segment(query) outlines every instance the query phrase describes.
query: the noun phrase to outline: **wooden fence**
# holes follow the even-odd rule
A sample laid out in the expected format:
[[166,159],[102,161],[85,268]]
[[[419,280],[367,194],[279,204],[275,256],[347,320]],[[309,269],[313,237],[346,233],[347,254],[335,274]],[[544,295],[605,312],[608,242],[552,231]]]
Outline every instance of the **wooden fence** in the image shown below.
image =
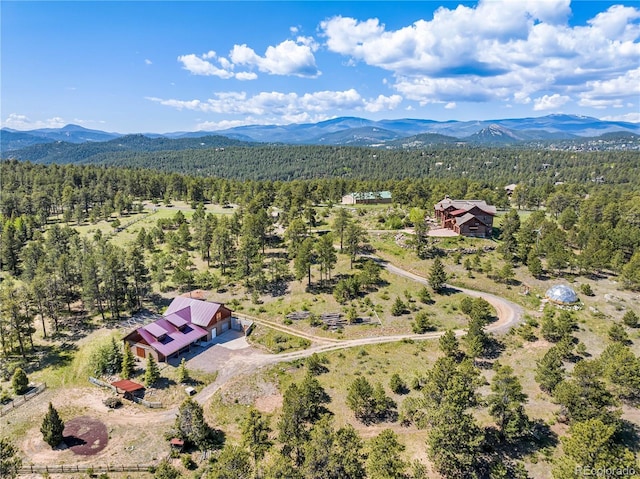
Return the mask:
[[29,465],[21,467],[18,472],[20,474],[29,474],[74,473],[83,473],[96,474],[114,472],[148,472],[154,468],[154,465],[139,465],[117,465],[95,466],[65,465]]
[[153,402],[144,400],[144,399],[133,396],[132,397],[133,401],[139,404],[141,404],[148,408],[161,408],[163,407],[162,403],[158,402]]
[[16,408],[24,404],[28,401],[42,392],[46,389],[46,382],[37,386],[22,396],[13,400],[7,404],[3,406],[0,412],[0,418],[6,414]]

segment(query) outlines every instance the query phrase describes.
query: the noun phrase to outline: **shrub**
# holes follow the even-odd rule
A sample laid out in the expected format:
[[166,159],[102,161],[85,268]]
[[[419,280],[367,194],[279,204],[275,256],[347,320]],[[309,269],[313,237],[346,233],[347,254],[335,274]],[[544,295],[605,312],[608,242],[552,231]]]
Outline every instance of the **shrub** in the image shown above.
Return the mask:
[[404,313],[406,309],[406,305],[405,304],[400,298],[401,297],[396,297],[396,299],[392,306],[391,310],[391,314],[394,316],[400,316]]
[[92,354],[90,360],[94,373],[99,376],[106,374],[117,374],[121,372],[123,359],[123,354],[122,349],[113,336],[110,342],[102,345],[95,350]]
[[110,397],[106,399],[103,402],[106,406],[112,409],[114,409],[118,408],[122,406],[122,402],[120,398],[116,397]]
[[421,302],[425,304],[429,304],[433,303],[433,301],[428,289],[424,287],[418,291],[418,297]]
[[435,330],[436,328],[432,321],[427,312],[423,310],[424,311],[419,311],[416,315],[415,321],[412,324],[412,328],[414,333],[419,334],[423,334],[429,331]]
[[22,368],[17,368],[14,373],[12,377],[12,387],[16,395],[21,395],[27,392],[29,382],[28,378],[26,374]]
[[181,456],[181,462],[184,467],[189,470],[194,470],[197,466],[197,465],[190,455],[186,454],[185,454]]
[[634,328],[638,327],[639,323],[640,323],[640,319],[636,313],[632,310],[628,310],[624,315],[622,319],[623,322],[626,326]]
[[405,394],[408,390],[406,383],[403,381],[398,373],[394,373],[390,379],[390,388],[394,393],[399,394]]
[[580,290],[584,295],[589,296],[594,296],[594,294],[591,287],[588,283],[584,283],[580,285]]

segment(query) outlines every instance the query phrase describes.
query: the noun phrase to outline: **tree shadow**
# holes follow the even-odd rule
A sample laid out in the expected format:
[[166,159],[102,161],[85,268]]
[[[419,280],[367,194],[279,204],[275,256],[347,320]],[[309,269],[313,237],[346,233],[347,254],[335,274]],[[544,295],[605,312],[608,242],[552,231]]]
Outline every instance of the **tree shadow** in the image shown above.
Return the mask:
[[488,336],[485,344],[485,348],[483,358],[488,359],[494,360],[498,358],[502,354],[506,348],[505,344],[497,338],[493,336]]
[[273,297],[278,297],[285,296],[289,292],[288,281],[283,279],[278,281],[270,282],[266,289],[268,293]]
[[502,438],[497,429],[493,427],[485,428],[485,437],[486,447],[493,452],[499,457],[514,459],[521,459],[534,453],[544,449],[554,449],[558,444],[558,437],[544,421],[538,419],[532,422],[528,432],[521,437],[510,440]]
[[77,345],[66,341],[59,345],[48,345],[39,347],[42,356],[37,366],[39,370],[50,366],[55,369],[58,369],[69,365],[72,361],[78,349]]
[[617,442],[635,452],[640,451],[640,425],[635,424],[628,420],[622,419],[620,422],[619,428],[616,434]]
[[[155,312],[159,312],[163,310],[168,307],[172,300],[164,297],[157,293],[153,293],[148,296],[148,299],[151,303]],[[150,313],[153,312],[143,308],[141,311],[146,311]]]
[[83,445],[87,444],[85,440],[76,436],[72,435],[68,436],[64,436],[63,439],[64,444],[69,448]]

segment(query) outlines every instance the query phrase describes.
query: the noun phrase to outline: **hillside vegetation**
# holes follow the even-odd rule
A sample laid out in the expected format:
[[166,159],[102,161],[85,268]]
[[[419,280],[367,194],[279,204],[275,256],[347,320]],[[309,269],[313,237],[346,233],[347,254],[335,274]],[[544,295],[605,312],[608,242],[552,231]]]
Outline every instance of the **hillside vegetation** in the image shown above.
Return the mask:
[[[441,152],[495,174],[495,178],[431,177],[320,178],[294,181],[242,180],[137,168],[1,162],[2,194],[0,205],[0,368],[4,396],[13,396],[10,379],[21,368],[35,381],[51,380],[48,392],[60,403],[93,367],[94,349],[118,352],[106,340],[124,319],[140,311],[161,311],[172,296],[198,288],[259,322],[254,342],[276,353],[307,348],[309,339],[334,342],[380,336],[444,334],[440,340],[361,346],[245,374],[221,367],[220,376],[239,375],[203,406],[189,399],[177,412],[210,422],[197,437],[176,428],[158,411],[153,437],[138,438],[130,424],[120,424],[112,434],[144,451],[168,448],[157,429],[186,438],[189,460],[202,460],[201,449],[215,451],[198,465],[196,474],[213,479],[232,466],[267,478],[366,477],[574,478],[575,467],[633,467],[637,462],[639,446],[640,348],[638,325],[640,278],[640,187],[637,158],[625,153],[589,154],[526,152],[522,155],[540,166],[508,196],[503,187],[514,160],[504,149],[454,149]],[[500,207],[493,239],[435,238],[428,235],[434,204],[445,196],[484,200]],[[434,167],[440,151],[408,153],[342,148],[294,147],[285,150],[306,153],[304,164],[319,168],[350,152],[378,165],[381,158],[400,168],[409,157]],[[505,336],[489,333],[497,313],[487,303],[450,289],[445,283],[496,294],[519,304],[526,312],[523,322]],[[10,416],[0,424],[24,450],[40,440],[32,416],[16,420]],[[546,289],[559,282],[573,284],[581,300],[575,307],[557,308],[541,303]],[[157,397],[177,408],[184,395],[176,367],[165,366]],[[336,206],[344,193],[391,190],[393,204]],[[428,284],[397,277],[367,256],[373,252],[388,263],[420,274]],[[269,391],[276,405],[268,413],[253,410],[260,388]],[[321,313],[339,314],[343,324],[333,329]],[[279,153],[279,147],[245,148],[235,151]],[[234,153],[234,149],[190,151],[189,155]],[[194,372],[200,389],[213,376]],[[186,458],[176,466],[185,477],[191,464]],[[118,374],[120,367],[111,363],[106,375]],[[107,451],[131,459],[121,448]],[[143,364],[131,373],[141,379]],[[256,162],[254,175],[264,174]]]

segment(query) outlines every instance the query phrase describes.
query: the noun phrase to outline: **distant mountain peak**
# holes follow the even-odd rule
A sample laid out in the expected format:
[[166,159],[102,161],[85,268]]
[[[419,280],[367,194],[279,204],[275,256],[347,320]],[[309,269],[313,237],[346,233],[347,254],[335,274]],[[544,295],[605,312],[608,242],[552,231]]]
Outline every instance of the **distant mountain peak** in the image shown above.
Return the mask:
[[[215,134],[239,141],[264,143],[342,145],[400,148],[456,142],[482,143],[512,143],[524,141],[568,140],[582,137],[593,138],[607,133],[640,134],[640,124],[620,121],[605,121],[586,116],[560,113],[537,117],[464,121],[441,121],[405,118],[388,120],[373,120],[349,116],[338,117],[316,123],[280,125],[248,125],[215,132]],[[88,129],[77,124],[69,124],[61,128],[42,129],[20,132],[2,129],[2,151],[12,151],[32,145],[62,141],[72,143],[103,142],[124,136],[120,134]],[[195,138],[210,135],[212,132],[177,132],[161,134],[148,133],[143,135],[148,138]]]

